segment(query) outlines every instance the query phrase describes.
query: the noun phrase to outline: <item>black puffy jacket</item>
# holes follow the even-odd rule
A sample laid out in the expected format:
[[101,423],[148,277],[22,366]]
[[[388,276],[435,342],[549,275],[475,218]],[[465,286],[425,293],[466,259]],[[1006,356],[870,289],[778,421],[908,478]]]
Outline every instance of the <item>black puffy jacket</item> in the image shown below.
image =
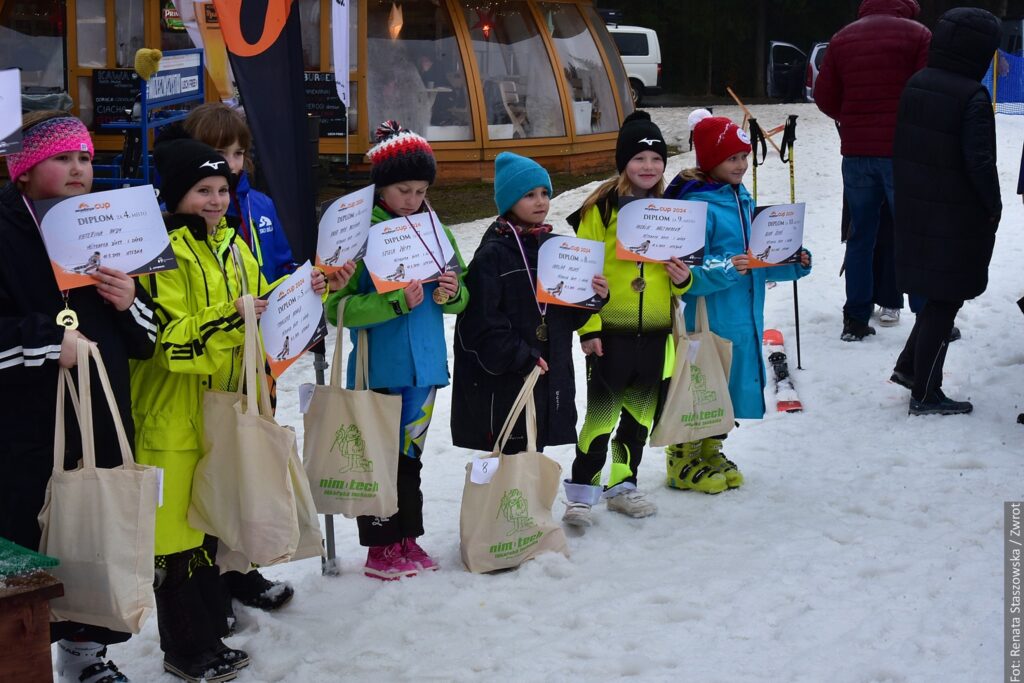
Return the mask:
[[[538,358],[543,357],[550,368],[540,379],[534,392],[538,423],[538,447],[574,443],[576,438],[575,376],[572,357],[573,333],[589,319],[592,311],[549,305],[545,319],[548,326],[548,341],[537,341],[535,331],[541,321],[535,297],[535,279],[538,243],[534,237],[524,235],[523,243],[530,270],[524,269],[523,258],[513,236],[498,233],[496,222],[488,228],[468,268],[465,282],[470,294],[470,302],[457,319],[455,329],[451,424],[453,443],[457,446],[482,451],[490,451],[525,377],[535,366]],[[508,454],[526,450],[525,421],[521,418],[505,449]]]
[[[56,324],[55,317],[64,306],[42,238],[17,188],[11,183],[0,189],[0,406],[0,536],[36,549],[41,534],[35,518],[43,504],[46,486],[52,470],[58,363],[64,328]],[[134,443],[129,380],[129,358],[146,359],[153,354],[156,328],[153,318],[153,305],[148,295],[137,283],[135,303],[127,310],[119,313],[98,294],[96,288],[89,286],[68,290],[68,306],[78,314],[81,334],[98,344],[130,443]],[[94,368],[91,379],[97,466],[112,467],[122,464],[113,421]],[[81,437],[69,402],[65,412],[66,426],[65,466],[74,467],[81,454]]]
[[942,15],[933,32],[927,67],[911,77],[901,97],[893,153],[897,273],[900,290],[935,300],[960,301],[976,297],[986,290],[989,264],[1002,208],[996,164],[995,124],[989,93],[980,82],[1000,41],[999,21],[989,12],[974,8],[957,8]]

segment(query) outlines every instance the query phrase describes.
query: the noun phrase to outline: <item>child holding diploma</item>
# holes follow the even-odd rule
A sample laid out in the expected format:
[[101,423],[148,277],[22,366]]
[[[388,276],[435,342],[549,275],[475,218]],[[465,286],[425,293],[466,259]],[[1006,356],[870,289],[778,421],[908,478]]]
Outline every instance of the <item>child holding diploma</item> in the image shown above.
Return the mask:
[[[203,452],[203,395],[207,390],[236,391],[241,369],[244,338],[243,287],[257,298],[271,289],[249,247],[237,232],[238,221],[226,219],[231,171],[225,159],[208,146],[169,130],[153,149],[162,184],[160,196],[172,214],[166,219],[172,247],[180,268],[142,278],[157,307],[158,351],[152,360],[133,364],[131,380],[137,431],[137,461],[163,468],[163,505],[158,509],[156,522],[157,617],[165,670],[183,679],[217,681],[233,679],[237,669],[249,664],[248,653],[227,647],[221,639],[228,631],[215,559],[217,542],[189,525],[187,518],[194,469]],[[316,270],[310,286],[320,294],[327,288],[323,274]],[[267,301],[255,299],[257,318],[266,309]]]
[[[348,361],[348,387],[353,389],[360,328],[368,331],[369,388],[402,397],[401,438],[397,488],[399,512],[388,518],[362,516],[357,518],[360,544],[369,548],[363,573],[372,578],[393,580],[438,568],[436,562],[418,545],[417,538],[424,535],[420,484],[421,458],[438,388],[449,384],[443,315],[463,312],[469,297],[460,275],[448,270],[435,282],[425,283],[415,280],[404,288],[382,294],[377,293],[364,261],[359,263],[347,287],[329,296],[326,306],[328,320],[336,325],[338,302],[345,297],[344,325],[352,329],[352,349]],[[425,193],[436,176],[436,164],[431,147],[424,138],[401,127],[396,121],[385,121],[376,131],[377,144],[367,152],[376,193],[371,222],[376,223],[429,211]],[[439,240],[447,238],[453,247],[461,269],[466,269],[452,235],[446,227],[432,219],[428,230],[417,231],[410,220],[409,225],[441,271],[446,267]]]
[[[261,271],[268,281],[273,281],[292,273],[296,267],[289,244],[272,199],[263,193],[251,188],[247,170],[253,166],[249,155],[252,143],[251,132],[240,113],[220,102],[209,102],[193,109],[182,124],[189,136],[210,146],[227,161],[234,179],[227,216],[239,218],[239,234],[260,264]],[[247,606],[270,611],[278,609],[290,601],[295,591],[289,583],[267,580],[256,568],[246,573],[228,571],[220,577],[227,593]],[[342,287],[355,269],[355,263],[349,262],[342,265],[342,270],[329,279],[334,290]],[[227,603],[229,624],[235,622],[229,599]]]
[[[537,447],[576,442],[575,378],[571,349],[573,332],[588,320],[592,311],[540,303],[537,298],[537,265],[540,236],[550,233],[553,227],[544,223],[548,213],[552,188],[548,172],[533,160],[504,151],[495,160],[495,201],[500,215],[486,231],[467,270],[466,285],[474,296],[456,322],[451,427],[454,445],[485,452],[493,450],[496,437],[527,374],[538,364],[544,372],[534,391],[537,413]],[[525,419],[516,425],[504,452],[515,453],[526,450]],[[602,298],[608,298],[608,284],[603,274],[592,278],[593,290]]]
[[[136,281],[120,271],[101,266],[91,273],[96,285],[59,290],[35,216],[34,202],[84,195],[92,190],[94,145],[82,121],[56,110],[27,113],[22,125],[22,151],[6,156],[11,182],[0,190],[0,398],[5,408],[0,413],[0,429],[5,436],[0,447],[0,536],[33,550],[39,547],[41,532],[37,519],[52,470],[58,369],[75,366],[77,340],[86,339],[98,343],[127,435],[134,434],[130,403],[129,358],[148,359],[153,353],[155,337],[152,302]],[[77,680],[84,669],[91,669],[96,680],[127,681],[105,657],[107,645],[126,641],[131,635],[91,625],[64,621],[51,624],[51,638],[59,643],[55,665],[61,680]],[[97,467],[115,468],[122,464],[115,426],[96,373],[91,382]],[[74,469],[81,456],[79,425],[68,407],[65,467]],[[76,239],[69,226],[68,240]]]
[[[811,259],[809,252],[801,250],[801,263],[764,268],[749,269],[748,247],[754,206],[750,195],[742,184],[752,146],[746,133],[726,117],[713,117],[707,110],[699,109],[689,115],[698,167],[682,171],[671,183],[665,194],[668,198],[703,201],[708,204],[704,265],[692,267],[693,285],[684,297],[687,329],[693,331],[697,297],[705,297],[711,331],[732,342],[732,360],[729,378],[729,390],[736,418],[760,419],[764,413],[765,370],[762,355],[763,313],[766,281],[796,280],[810,273]],[[743,476],[734,463],[723,455],[722,436],[671,446],[666,448],[669,487],[712,493],[738,487],[743,483]]]
[[[633,517],[645,517],[656,513],[656,506],[637,487],[637,472],[646,440],[653,424],[665,367],[665,351],[672,325],[671,299],[689,289],[691,279],[688,267],[676,257],[666,264],[619,260],[616,255],[617,216],[620,197],[660,197],[663,191],[667,146],[661,132],[646,112],[636,111],[625,119],[618,135],[615,158],[619,175],[600,185],[568,221],[578,225],[578,237],[605,241],[605,271],[610,287],[610,301],[579,330],[581,345],[587,361],[587,407],[570,479],[565,481],[567,509],[562,521],[580,527],[592,524],[591,509],[604,495],[609,509]],[[612,453],[611,473],[603,492],[599,482],[610,444]]]

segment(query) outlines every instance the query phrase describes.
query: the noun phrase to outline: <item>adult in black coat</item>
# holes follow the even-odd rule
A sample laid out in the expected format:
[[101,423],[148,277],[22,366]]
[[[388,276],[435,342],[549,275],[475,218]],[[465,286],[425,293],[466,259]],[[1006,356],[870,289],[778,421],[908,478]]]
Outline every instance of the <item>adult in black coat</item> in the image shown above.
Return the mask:
[[[576,443],[575,376],[572,355],[572,335],[593,313],[588,310],[549,305],[543,319],[547,326],[547,340],[538,339],[537,330],[542,321],[535,295],[538,242],[537,235],[520,232],[520,237],[528,266],[524,266],[523,256],[507,222],[500,218],[487,229],[468,268],[465,283],[471,293],[470,304],[457,318],[455,330],[451,426],[453,442],[456,446],[490,452],[525,378],[543,358],[548,371],[540,377],[534,392],[538,423],[538,447]],[[526,450],[525,418],[521,417],[504,449],[507,454]]]
[[897,278],[901,290],[927,299],[896,365],[892,379],[911,388],[911,414],[947,414],[971,412],[970,402],[949,400],[941,391],[943,364],[953,319],[965,300],[979,296],[986,288],[990,261],[1002,209],[996,164],[995,121],[988,92],[981,82],[1001,37],[999,22],[990,12],[975,8],[957,8],[942,14],[933,32],[927,67],[910,78],[901,98],[894,143],[894,178]]

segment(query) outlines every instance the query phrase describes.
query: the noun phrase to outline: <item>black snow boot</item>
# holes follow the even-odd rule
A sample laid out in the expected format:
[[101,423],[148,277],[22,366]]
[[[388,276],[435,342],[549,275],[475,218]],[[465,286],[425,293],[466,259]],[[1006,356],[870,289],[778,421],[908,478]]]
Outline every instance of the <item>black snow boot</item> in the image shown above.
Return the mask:
[[244,574],[237,572],[226,572],[223,577],[232,597],[238,600],[243,604],[250,607],[267,611],[273,611],[282,607],[290,601],[294,594],[294,589],[286,582],[274,582],[266,579],[258,570],[254,569]]

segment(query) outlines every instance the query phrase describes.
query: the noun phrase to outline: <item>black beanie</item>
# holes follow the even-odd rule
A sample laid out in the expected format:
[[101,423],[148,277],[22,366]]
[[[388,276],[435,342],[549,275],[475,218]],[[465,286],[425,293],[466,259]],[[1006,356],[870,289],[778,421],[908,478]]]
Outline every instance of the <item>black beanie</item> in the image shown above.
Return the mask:
[[225,159],[211,147],[189,137],[178,130],[169,130],[156,141],[153,152],[154,159],[160,179],[159,197],[165,204],[168,211],[174,214],[180,201],[196,183],[208,177],[221,176],[231,183],[232,173]]
[[616,167],[619,173],[623,172],[626,166],[633,156],[644,151],[655,151],[667,164],[667,147],[662,134],[657,125],[652,122],[649,114],[645,111],[637,110],[626,117],[620,129],[616,146]]

